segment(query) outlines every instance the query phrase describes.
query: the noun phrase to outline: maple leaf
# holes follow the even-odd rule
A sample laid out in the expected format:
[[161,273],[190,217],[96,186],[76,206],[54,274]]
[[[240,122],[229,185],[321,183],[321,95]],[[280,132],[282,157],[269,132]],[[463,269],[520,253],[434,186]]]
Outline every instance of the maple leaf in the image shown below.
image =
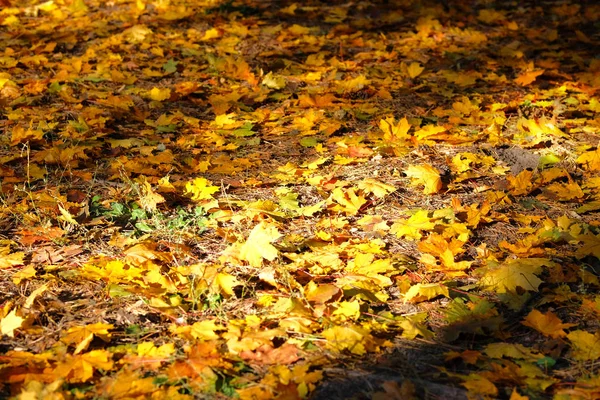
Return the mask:
[[564,337],[567,335],[563,329],[572,327],[577,325],[568,323],[564,324],[562,322],[553,312],[549,311],[548,313],[544,314],[539,311],[534,309],[527,316],[522,323],[523,325],[531,327],[544,335],[554,338],[559,338]]
[[332,208],[336,211],[340,211],[343,212],[347,215],[356,215],[360,209],[367,201],[362,195],[357,196],[354,188],[350,188],[345,190],[339,188],[334,189],[330,198],[338,203]]
[[370,334],[367,330],[355,325],[351,325],[349,326],[334,326],[323,331],[322,335],[327,339],[326,346],[338,352],[349,350],[352,354],[362,355],[366,353],[368,344],[367,344],[370,340]]
[[[158,194],[152,189],[151,184],[144,178],[140,178],[142,179],[141,186],[141,195],[139,201],[140,206],[145,210],[149,212],[154,212],[157,208],[157,204],[165,202],[165,198],[162,195]],[[168,183],[168,178],[166,182]]]
[[212,294],[224,294],[227,296],[232,296],[234,292],[233,288],[241,284],[234,276],[222,271],[222,267],[215,265],[201,263],[199,264],[195,264],[188,267],[184,267],[179,270],[183,273],[190,274],[194,276],[193,280],[194,290],[199,291],[207,290]]
[[68,345],[71,344],[78,344],[73,354],[78,354],[87,349],[93,338],[97,337],[106,342],[110,341],[112,334],[107,331],[115,327],[111,324],[97,323],[83,326],[79,326],[73,327],[68,330],[66,335],[61,338],[61,341]]
[[23,265],[24,261],[25,253],[21,252],[10,253],[10,246],[4,246],[0,248],[0,269],[10,268],[16,266]]
[[163,101],[170,98],[171,94],[171,92],[170,88],[160,88],[154,87],[148,92],[148,96],[153,100],[158,101]]
[[416,62],[414,62],[409,65],[408,65],[406,69],[409,77],[412,79],[416,78],[418,76],[423,72],[424,68],[423,66]]
[[94,350],[87,353],[76,355],[66,355],[65,359],[57,365],[53,372],[54,377],[66,379],[70,383],[81,383],[89,381],[93,377],[95,370],[100,369],[106,371],[113,369],[112,353],[106,350]]
[[421,284],[420,282],[419,284],[413,285],[404,295],[405,300],[414,302],[414,303],[431,300],[436,297],[441,296],[450,297],[447,287],[437,283]]
[[186,183],[185,190],[185,194],[190,195],[192,200],[197,201],[205,200],[209,200],[213,199],[212,194],[219,191],[219,186],[211,186],[211,182],[204,178],[197,178],[192,181]]
[[430,165],[426,164],[415,166],[413,165],[408,167],[404,172],[407,176],[411,178],[413,185],[424,185],[423,194],[434,194],[439,192],[442,187],[442,183],[439,171]]
[[379,123],[379,127],[384,133],[384,140],[389,141],[402,141],[411,139],[409,134],[408,136],[408,132],[411,126],[406,117],[397,122],[394,117],[389,117],[385,119],[381,119]]
[[375,215],[367,215],[357,221],[357,224],[362,227],[365,232],[372,232],[376,233],[380,235],[384,235],[386,231],[390,229],[385,220],[381,216]]
[[585,152],[578,157],[576,161],[578,164],[582,164],[587,170],[592,171],[600,171],[600,147],[593,151],[589,151]]
[[268,224],[266,221],[262,221],[254,227],[245,243],[240,247],[240,257],[244,260],[248,261],[250,265],[256,268],[262,267],[263,259],[273,261],[278,255],[278,250],[271,243],[282,236],[279,232],[276,226]]
[[353,301],[343,301],[338,303],[338,307],[332,314],[333,320],[338,323],[347,321],[348,320],[357,320],[360,316],[360,304],[357,299]]
[[242,351],[239,356],[243,359],[253,364],[272,365],[288,365],[296,362],[299,358],[299,350],[296,345],[289,343],[285,343],[281,346],[276,348],[270,345],[263,345],[253,351]]
[[589,233],[587,234],[578,235],[577,239],[581,241],[581,246],[577,249],[576,254],[578,258],[581,258],[592,255],[600,259],[600,235],[596,235]]
[[393,186],[385,184],[375,179],[371,178],[366,178],[358,183],[357,187],[367,193],[371,193],[375,196],[379,198],[383,198],[388,194],[396,191],[396,188]]
[[555,266],[554,262],[541,258],[531,258],[527,259],[515,259],[506,261],[500,264],[491,263],[489,267],[485,268],[485,273],[481,279],[482,285],[488,288],[495,289],[497,293],[506,293],[508,292],[515,293],[518,288],[531,291],[537,291],[542,281],[537,275],[541,273],[543,266]]
[[520,74],[515,80],[515,82],[523,86],[527,86],[534,82],[538,76],[542,75],[542,74],[546,71],[542,69],[540,70],[527,71]]
[[307,301],[319,304],[323,304],[330,300],[335,296],[336,296],[340,293],[340,289],[336,286],[331,284],[317,284],[311,280],[304,288],[304,295]]
[[415,339],[418,335],[426,339],[434,336],[434,333],[427,329],[425,324],[427,317],[427,313],[419,313],[405,317],[403,321],[400,323],[400,327],[403,329],[402,333],[402,337],[409,339]]
[[421,231],[428,231],[433,229],[435,225],[428,216],[428,211],[424,210],[419,210],[410,217],[410,218],[402,220],[397,220],[392,226],[389,232],[396,235],[399,237],[405,237],[408,239],[420,239],[422,236]]
[[485,347],[484,353],[489,357],[499,359],[506,358],[521,359],[534,362],[544,357],[543,355],[534,350],[517,343],[491,343]]
[[156,369],[160,367],[163,362],[168,360],[172,356],[175,351],[175,347],[173,343],[166,343],[158,347],[157,348],[153,342],[142,342],[137,345],[136,354],[132,355],[129,354],[120,360],[120,363],[131,365],[132,369],[138,367],[150,369]]
[[595,361],[600,358],[600,333],[593,334],[582,330],[576,330],[569,333],[567,337],[573,346],[572,351],[572,355],[576,360],[583,361]]
[[469,392],[477,396],[472,397],[496,398],[498,393],[497,387],[488,379],[476,373],[472,373],[467,376],[462,384]]
[[531,192],[535,188],[532,182],[533,172],[528,170],[522,170],[516,177],[511,175],[507,176],[507,180],[509,184],[511,194],[516,196],[521,195],[525,195]]
[[0,333],[1,333],[10,337],[14,337],[14,331],[22,326],[22,325],[25,320],[26,319],[16,314],[17,309],[13,309],[12,311],[8,313],[5,317],[0,320]]

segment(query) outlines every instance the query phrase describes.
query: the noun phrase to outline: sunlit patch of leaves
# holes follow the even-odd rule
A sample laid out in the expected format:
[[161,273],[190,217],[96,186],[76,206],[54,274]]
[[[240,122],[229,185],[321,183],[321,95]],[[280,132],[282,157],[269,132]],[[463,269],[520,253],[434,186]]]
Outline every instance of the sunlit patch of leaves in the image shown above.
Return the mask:
[[[0,388],[16,398],[308,398],[338,370],[353,366],[385,363],[408,342],[423,350],[410,364],[411,375],[400,371],[367,394],[374,398],[415,398],[452,385],[460,396],[475,398],[596,398],[598,382],[600,288],[600,162],[597,88],[600,65],[595,58],[593,22],[600,14],[600,6],[567,1],[512,6],[501,2],[372,2],[146,1],[51,1],[36,5],[0,0],[0,104],[0,223],[0,347]],[[65,285],[77,286],[87,294],[74,298]]]

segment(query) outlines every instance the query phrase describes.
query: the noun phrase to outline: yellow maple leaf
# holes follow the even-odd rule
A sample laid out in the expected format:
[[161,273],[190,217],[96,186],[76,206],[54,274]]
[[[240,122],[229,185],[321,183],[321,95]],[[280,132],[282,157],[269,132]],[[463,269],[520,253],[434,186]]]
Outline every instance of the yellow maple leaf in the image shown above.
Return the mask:
[[221,326],[216,324],[214,320],[205,320],[203,321],[195,322],[191,327],[191,335],[194,339],[201,340],[214,340],[219,339],[220,335],[216,333],[216,331],[225,329]]
[[346,91],[351,91],[351,92],[360,90],[364,87],[370,84],[371,82],[366,76],[362,75],[358,75],[357,77],[347,80],[338,82],[339,87]]
[[360,209],[367,201],[362,195],[357,195],[354,188],[350,188],[343,191],[340,187],[333,190],[330,199],[338,203],[334,205],[333,210],[345,213],[347,215],[356,215]]
[[360,316],[360,304],[357,299],[353,301],[343,301],[338,303],[338,307],[332,314],[333,320],[337,322],[344,322],[350,320],[357,320]]
[[411,126],[406,117],[402,118],[400,121],[396,122],[395,118],[389,117],[385,119],[381,119],[379,123],[379,127],[384,133],[384,138],[386,141],[409,140],[410,136],[408,132]]
[[12,275],[12,279],[15,284],[18,285],[23,281],[31,278],[34,277],[37,273],[36,269],[34,265],[31,264]]
[[161,195],[155,192],[152,188],[150,183],[143,176],[141,183],[139,205],[145,210],[149,212],[154,212],[157,208],[157,204],[165,202],[165,198]]
[[170,98],[171,94],[171,92],[170,88],[161,88],[153,87],[149,92],[148,94],[150,98],[151,99],[155,101],[163,101]]
[[211,182],[204,178],[195,178],[194,180],[186,183],[185,190],[185,195],[190,195],[192,200],[195,201],[208,200],[213,199],[212,194],[219,191],[219,186],[212,186],[212,182]]
[[63,361],[57,365],[52,374],[57,378],[62,378],[72,383],[80,383],[88,381],[93,377],[95,370],[100,369],[107,371],[111,370],[114,364],[112,360],[112,353],[106,350],[94,350],[87,353],[74,356],[67,354]]
[[23,322],[26,319],[16,314],[17,309],[13,309],[13,310],[0,320],[0,333],[1,333],[10,337],[14,337],[14,331],[22,326]]
[[567,337],[572,343],[572,357],[579,361],[597,361],[600,357],[600,333],[593,334],[582,330],[576,330],[568,334]]
[[577,158],[576,162],[583,165],[586,170],[593,171],[600,171],[600,146],[596,150],[592,151],[588,151],[582,154]]
[[442,181],[438,170],[432,166],[427,164],[421,165],[413,165],[408,167],[404,172],[407,176],[411,178],[413,185],[424,185],[423,194],[434,194],[439,192],[442,187]]
[[145,357],[153,357],[166,358],[172,355],[175,351],[174,344],[172,343],[167,343],[158,347],[156,347],[154,343],[150,342],[143,342],[138,344],[136,351],[138,356]]
[[400,326],[403,330],[402,337],[412,340],[418,336],[425,338],[430,338],[434,336],[433,332],[429,331],[426,327],[425,323],[427,318],[427,313],[423,312],[407,316],[400,324]]
[[269,225],[266,221],[262,221],[254,227],[245,243],[240,247],[240,257],[244,260],[248,261],[250,265],[257,268],[262,266],[263,259],[272,261],[278,256],[278,250],[271,243],[282,236],[275,225]]
[[507,358],[520,359],[534,362],[545,356],[537,352],[533,349],[517,343],[509,343],[499,342],[497,343],[492,343],[486,346],[484,352],[489,357],[498,359]]
[[515,196],[522,195],[526,195],[534,189],[534,186],[532,182],[533,172],[528,170],[523,170],[516,176],[511,175],[507,176],[507,180],[509,184],[510,193]]
[[97,323],[83,326],[79,326],[73,327],[68,330],[66,335],[61,338],[61,341],[66,344],[78,344],[73,354],[78,354],[87,349],[93,338],[97,337],[108,343],[112,335],[109,330],[115,327],[111,324]]
[[125,40],[132,44],[140,43],[144,41],[146,37],[152,34],[152,30],[144,25],[135,25],[123,31],[123,36]]
[[471,393],[473,398],[496,398],[498,394],[498,390],[494,384],[488,379],[482,376],[475,373],[471,373],[471,374],[463,378],[465,382],[461,384]]
[[405,300],[415,303],[427,301],[439,296],[444,296],[449,298],[448,288],[438,283],[434,283],[424,284],[419,283],[410,287],[410,289],[406,292],[404,296]]
[[540,70],[527,71],[520,74],[514,81],[519,84],[523,86],[525,86],[529,85],[535,81],[538,76],[542,75],[542,74],[546,71],[542,69]]
[[372,232],[376,233],[380,235],[384,235],[386,231],[390,229],[385,220],[381,216],[377,215],[367,215],[357,221],[357,224],[362,227],[365,232]]
[[372,193],[375,197],[382,198],[388,194],[393,192],[397,189],[393,186],[385,184],[375,179],[371,178],[367,178],[358,183],[357,187],[367,193]]
[[188,267],[183,267],[181,270],[182,273],[191,274],[195,276],[194,285],[196,291],[208,290],[211,294],[223,294],[230,296],[234,294],[233,288],[241,284],[234,276],[222,271],[223,267],[218,265],[204,264],[195,264]]
[[40,129],[33,129],[31,123],[29,129],[25,130],[22,126],[16,126],[12,129],[11,136],[11,145],[14,146],[21,143],[26,143],[30,141],[39,141],[43,140],[44,132]]
[[408,65],[406,71],[407,69],[408,76],[412,79],[416,78],[418,76],[423,72],[424,68],[425,67],[421,66],[418,62],[414,62],[409,65]]
[[481,277],[481,282],[485,287],[496,290],[497,293],[515,293],[518,288],[531,291],[537,291],[542,281],[537,275],[541,273],[543,266],[554,266],[555,264],[547,259],[539,258],[529,258],[525,259],[517,259],[505,261],[504,263],[493,265],[485,269],[485,274]]
[[404,237],[408,239],[420,239],[422,236],[421,231],[427,231],[431,230],[435,227],[435,223],[431,221],[426,210],[419,210],[408,219],[398,220],[391,226],[390,233],[397,235],[399,237]]
[[579,248],[577,249],[576,254],[578,258],[582,258],[586,256],[592,255],[600,259],[600,235],[595,235],[591,233],[577,235],[577,239],[582,242]]
[[354,354],[362,355],[366,353],[365,343],[369,340],[370,336],[368,331],[358,326],[350,325],[352,326],[334,326],[323,331],[322,334],[327,340],[326,345],[331,349],[340,352],[347,350]]
[[565,337],[567,335],[563,329],[572,327],[577,325],[568,323],[564,325],[562,322],[553,312],[549,311],[548,313],[544,314],[539,311],[534,309],[527,316],[522,323],[524,325],[534,329],[546,336],[557,338]]

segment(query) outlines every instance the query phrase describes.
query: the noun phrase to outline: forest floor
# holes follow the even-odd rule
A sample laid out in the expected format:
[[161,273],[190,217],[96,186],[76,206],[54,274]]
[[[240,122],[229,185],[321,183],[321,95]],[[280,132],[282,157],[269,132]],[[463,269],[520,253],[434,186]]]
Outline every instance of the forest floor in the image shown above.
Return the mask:
[[45,2],[13,0],[0,14],[0,399],[230,399],[421,399],[596,399],[600,397],[600,88],[600,6],[591,1],[386,1],[52,0]]

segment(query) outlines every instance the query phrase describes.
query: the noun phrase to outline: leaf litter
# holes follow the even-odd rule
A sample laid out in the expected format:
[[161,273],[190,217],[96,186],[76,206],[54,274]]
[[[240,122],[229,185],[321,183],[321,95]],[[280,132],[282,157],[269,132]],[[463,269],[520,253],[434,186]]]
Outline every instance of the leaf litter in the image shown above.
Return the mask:
[[2,398],[349,398],[538,398],[594,398],[598,396],[600,235],[599,127],[597,29],[600,7],[590,2],[553,1],[523,2],[390,2],[131,1],[55,0],[42,3],[4,0],[0,14],[0,126],[0,335]]

